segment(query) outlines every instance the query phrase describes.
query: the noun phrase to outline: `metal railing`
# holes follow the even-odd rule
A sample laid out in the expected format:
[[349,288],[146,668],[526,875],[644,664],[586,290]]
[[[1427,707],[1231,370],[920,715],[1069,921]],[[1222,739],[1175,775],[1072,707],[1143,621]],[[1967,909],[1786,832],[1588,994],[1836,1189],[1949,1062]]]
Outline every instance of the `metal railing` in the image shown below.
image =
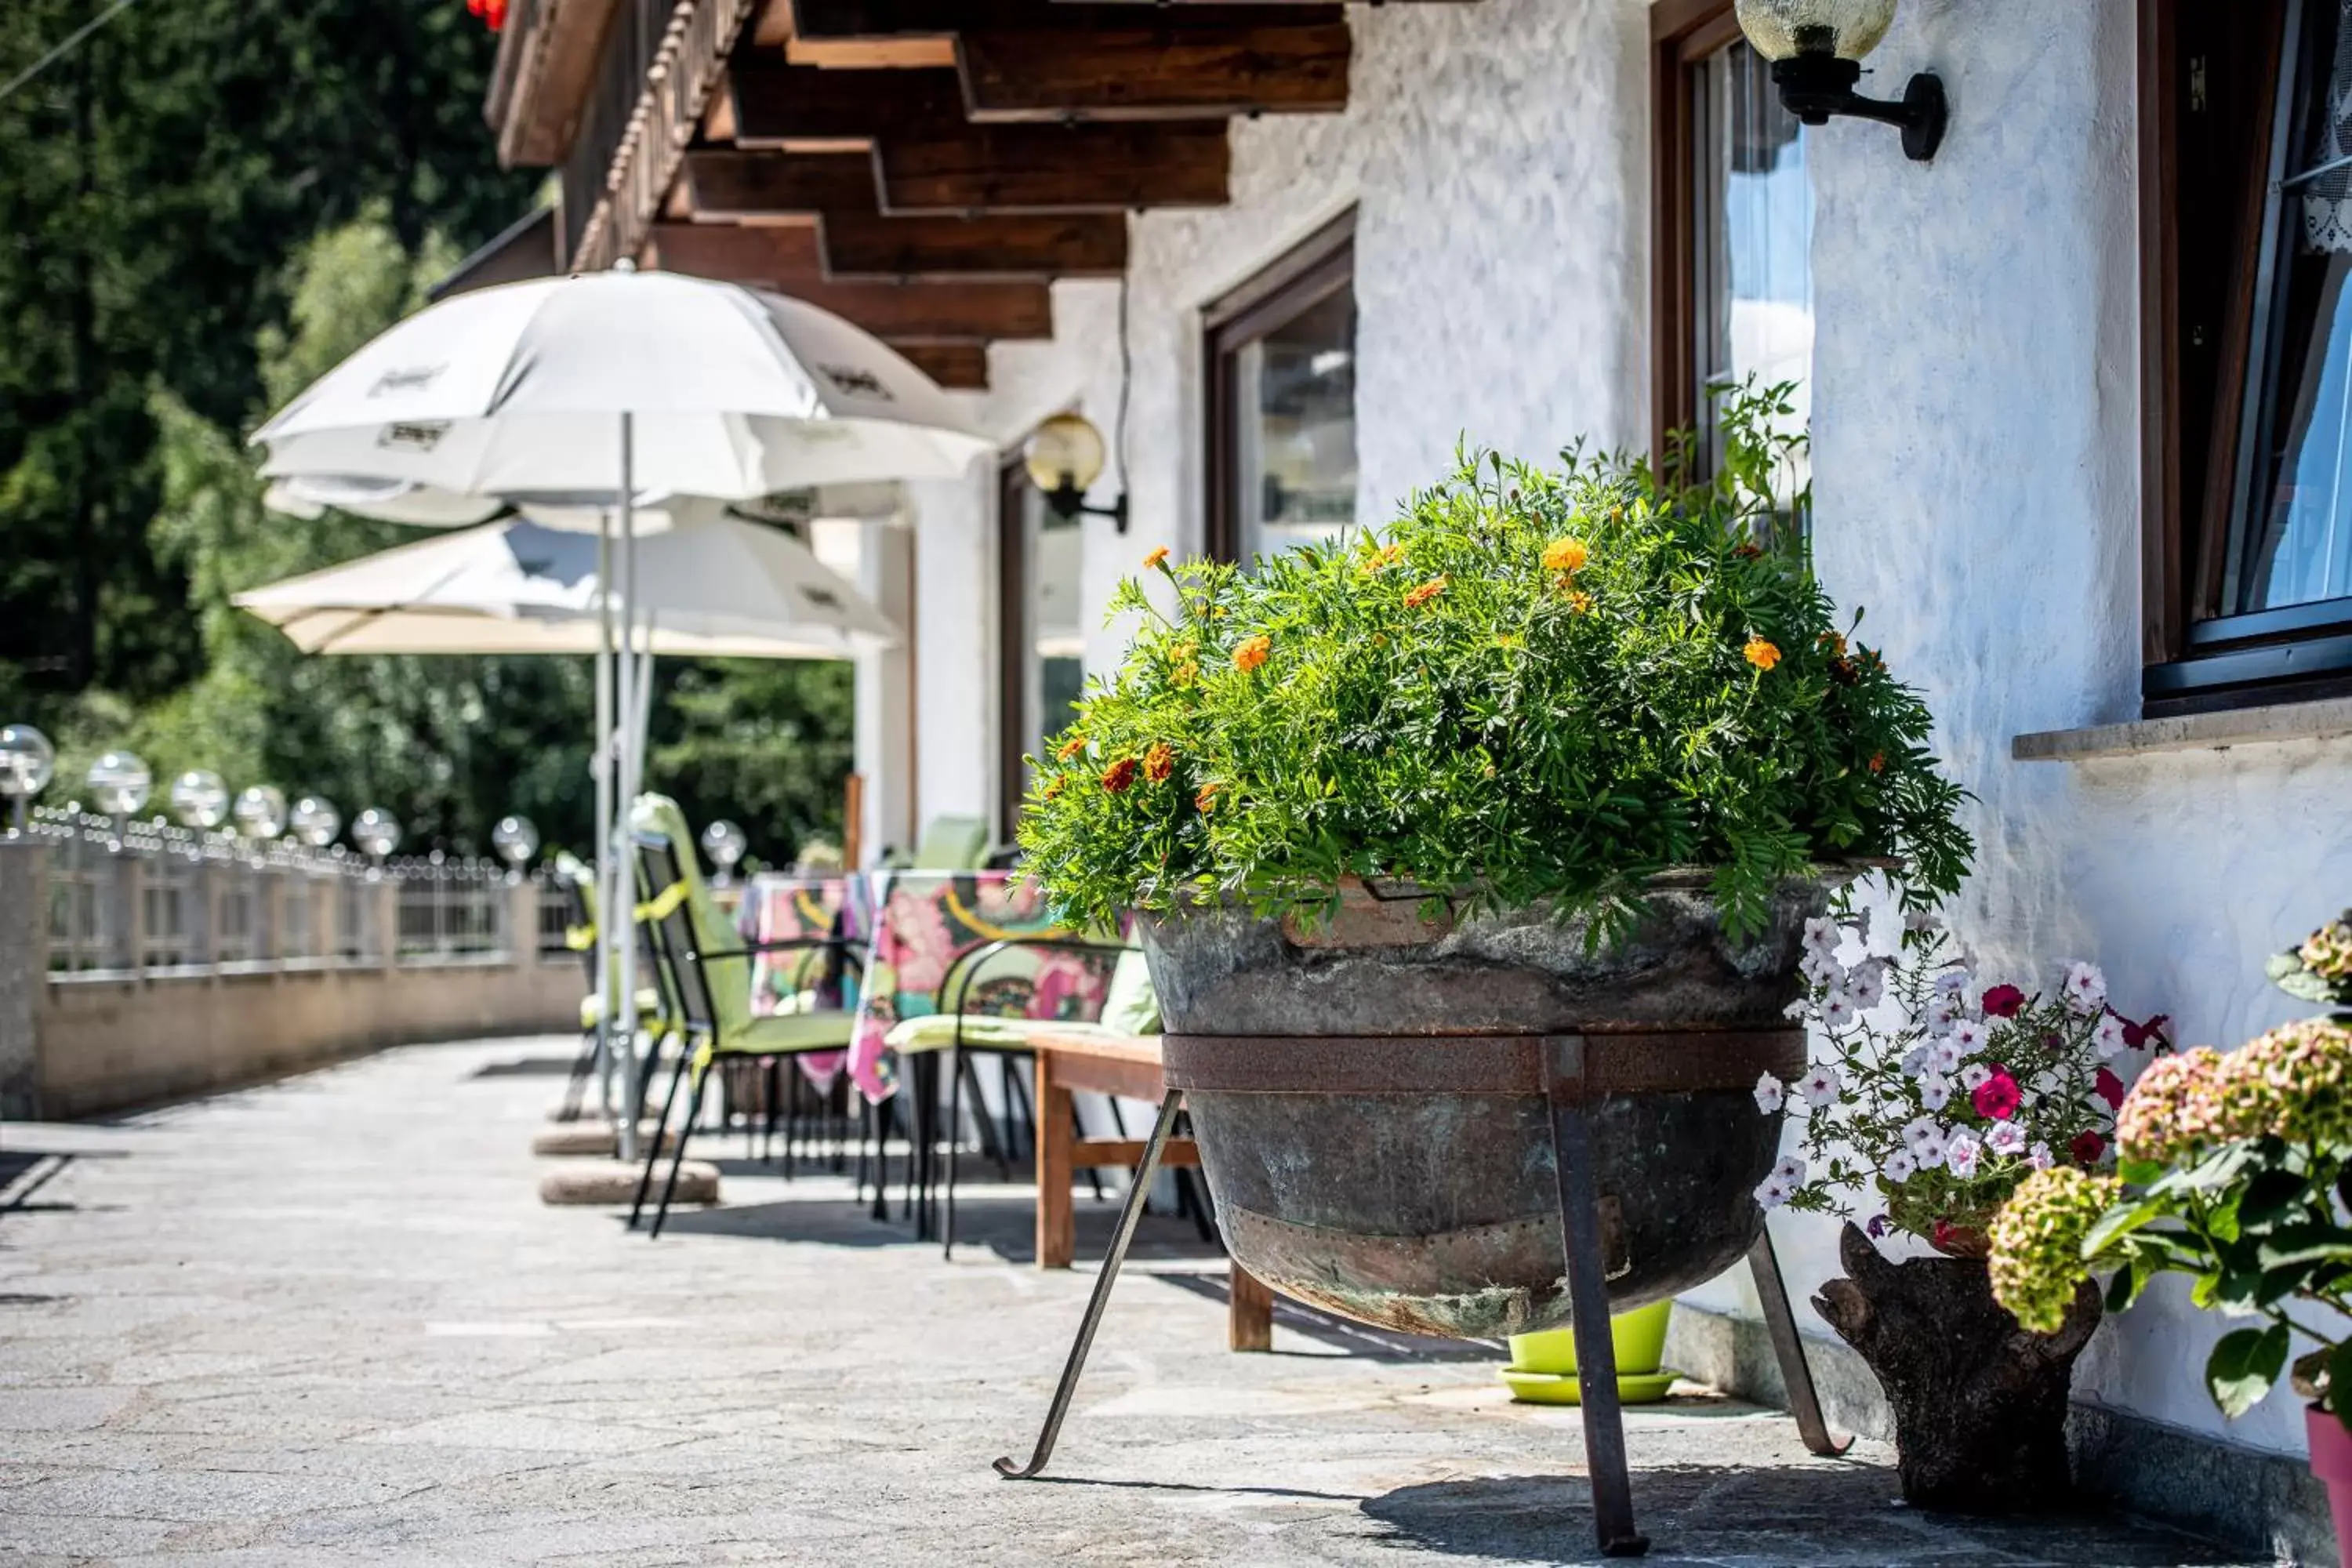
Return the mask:
[[[551,868],[524,879],[491,861],[430,855],[373,865],[339,846],[320,850],[289,840],[256,846],[229,834],[194,831],[155,821],[125,822],[69,806],[33,811],[26,836],[46,845],[46,969],[52,978],[445,963],[530,956],[568,959],[569,894]],[[530,930],[510,930],[528,917]]]

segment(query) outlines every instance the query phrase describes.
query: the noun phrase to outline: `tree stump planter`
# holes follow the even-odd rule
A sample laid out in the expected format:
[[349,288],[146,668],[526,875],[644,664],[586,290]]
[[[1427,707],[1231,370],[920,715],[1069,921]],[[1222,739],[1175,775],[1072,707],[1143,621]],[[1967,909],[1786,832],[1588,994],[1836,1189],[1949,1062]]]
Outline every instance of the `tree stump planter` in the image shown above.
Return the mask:
[[1923,1509],[1979,1515],[2042,1512],[2063,1504],[2072,1491],[2064,1431],[2074,1365],[2101,1319],[2101,1299],[2095,1285],[2084,1283],[2059,1333],[2046,1336],[2026,1331],[1992,1297],[1986,1261],[1977,1258],[1938,1257],[1895,1262],[1883,1256],[1859,1228],[1845,1226],[1840,1250],[1849,1278],[1828,1281],[1813,1303],[1822,1318],[1864,1358],[1882,1384],[1895,1424],[1899,1475],[1906,1501]]

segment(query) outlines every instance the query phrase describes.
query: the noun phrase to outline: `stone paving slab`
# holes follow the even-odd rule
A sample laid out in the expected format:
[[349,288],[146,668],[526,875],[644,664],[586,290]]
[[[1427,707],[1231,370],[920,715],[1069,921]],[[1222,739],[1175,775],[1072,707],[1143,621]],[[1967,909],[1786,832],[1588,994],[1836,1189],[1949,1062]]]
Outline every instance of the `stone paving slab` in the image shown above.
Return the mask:
[[[1272,1356],[1225,1352],[1221,1270],[1182,1220],[1155,1216],[1106,1323],[1048,1481],[1005,1483],[987,1461],[1027,1450],[1091,1279],[1028,1268],[1026,1192],[975,1185],[954,1262],[854,1204],[846,1179],[808,1165],[791,1181],[744,1157],[740,1137],[696,1140],[724,1174],[726,1206],[677,1214],[661,1243],[625,1233],[611,1213],[541,1207],[530,1138],[544,1125],[548,1062],[569,1063],[569,1040],[422,1047],[109,1125],[6,1125],[0,1147],[40,1155],[0,1197],[0,1563],[240,1564],[1573,1564],[1593,1561],[1575,1413],[1512,1406],[1476,1349],[1407,1342],[1283,1309]],[[1958,1522],[1904,1510],[1884,1448],[1830,1462],[1805,1455],[1786,1418],[1699,1393],[1629,1421],[1637,1500],[1659,1564],[1993,1564],[2181,1568],[2246,1562],[2223,1549],[2113,1521]],[[1098,1255],[1112,1211],[1081,1198],[1081,1256]]]

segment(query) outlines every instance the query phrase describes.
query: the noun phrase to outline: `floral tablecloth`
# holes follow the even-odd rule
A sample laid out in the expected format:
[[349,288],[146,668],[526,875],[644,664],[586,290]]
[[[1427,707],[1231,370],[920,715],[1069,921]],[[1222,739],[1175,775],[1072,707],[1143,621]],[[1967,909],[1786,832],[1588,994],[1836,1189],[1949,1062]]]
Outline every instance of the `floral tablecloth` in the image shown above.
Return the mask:
[[[1006,937],[1076,935],[1055,923],[1036,882],[1006,871],[953,872],[874,872],[866,881],[871,946],[848,1062],[853,1079],[870,1100],[882,1100],[896,1089],[896,1064],[884,1041],[894,1023],[937,1012],[937,993],[955,961],[962,954]],[[1091,955],[1035,948],[990,959],[965,1005],[966,1012],[1039,1017],[1091,1017],[1100,1013],[1110,962]]]
[[[831,938],[845,922],[845,911],[851,904],[855,879],[839,874],[822,877],[765,872],[754,878],[744,893],[738,913],[738,929],[749,943]],[[827,953],[820,949],[753,954],[751,1005],[755,1016],[765,1016],[827,979]],[[825,998],[834,1005],[845,1005],[840,997]]]

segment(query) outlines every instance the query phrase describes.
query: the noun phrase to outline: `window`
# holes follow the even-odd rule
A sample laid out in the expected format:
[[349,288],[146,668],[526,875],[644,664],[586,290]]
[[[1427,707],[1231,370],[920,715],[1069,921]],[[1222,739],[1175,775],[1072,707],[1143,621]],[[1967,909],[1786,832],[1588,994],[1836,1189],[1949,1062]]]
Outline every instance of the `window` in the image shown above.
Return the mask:
[[1811,252],[1815,199],[1807,159],[1811,133],[1782,108],[1765,61],[1744,41],[1728,0],[1659,0],[1653,12],[1657,143],[1654,174],[1657,226],[1655,433],[1661,450],[1670,432],[1696,430],[1700,471],[1711,471],[1718,453],[1709,386],[1727,382],[1795,383],[1796,423],[1808,417],[1814,335]]
[[2144,341],[2146,422],[2145,702],[2150,715],[2352,691],[2352,0],[2143,0],[2141,17]]
[[999,500],[1000,779],[1003,831],[1011,838],[1029,784],[1025,756],[1041,752],[1045,740],[1071,723],[1083,684],[1084,620],[1081,613],[1083,529],[1080,521],[1055,517],[1017,458],[1001,469]]
[[1358,476],[1355,413],[1356,309],[1353,289],[1352,215],[1323,231],[1209,309],[1205,315],[1209,478],[1207,551],[1216,558],[1238,562],[1339,537],[1355,520]]

